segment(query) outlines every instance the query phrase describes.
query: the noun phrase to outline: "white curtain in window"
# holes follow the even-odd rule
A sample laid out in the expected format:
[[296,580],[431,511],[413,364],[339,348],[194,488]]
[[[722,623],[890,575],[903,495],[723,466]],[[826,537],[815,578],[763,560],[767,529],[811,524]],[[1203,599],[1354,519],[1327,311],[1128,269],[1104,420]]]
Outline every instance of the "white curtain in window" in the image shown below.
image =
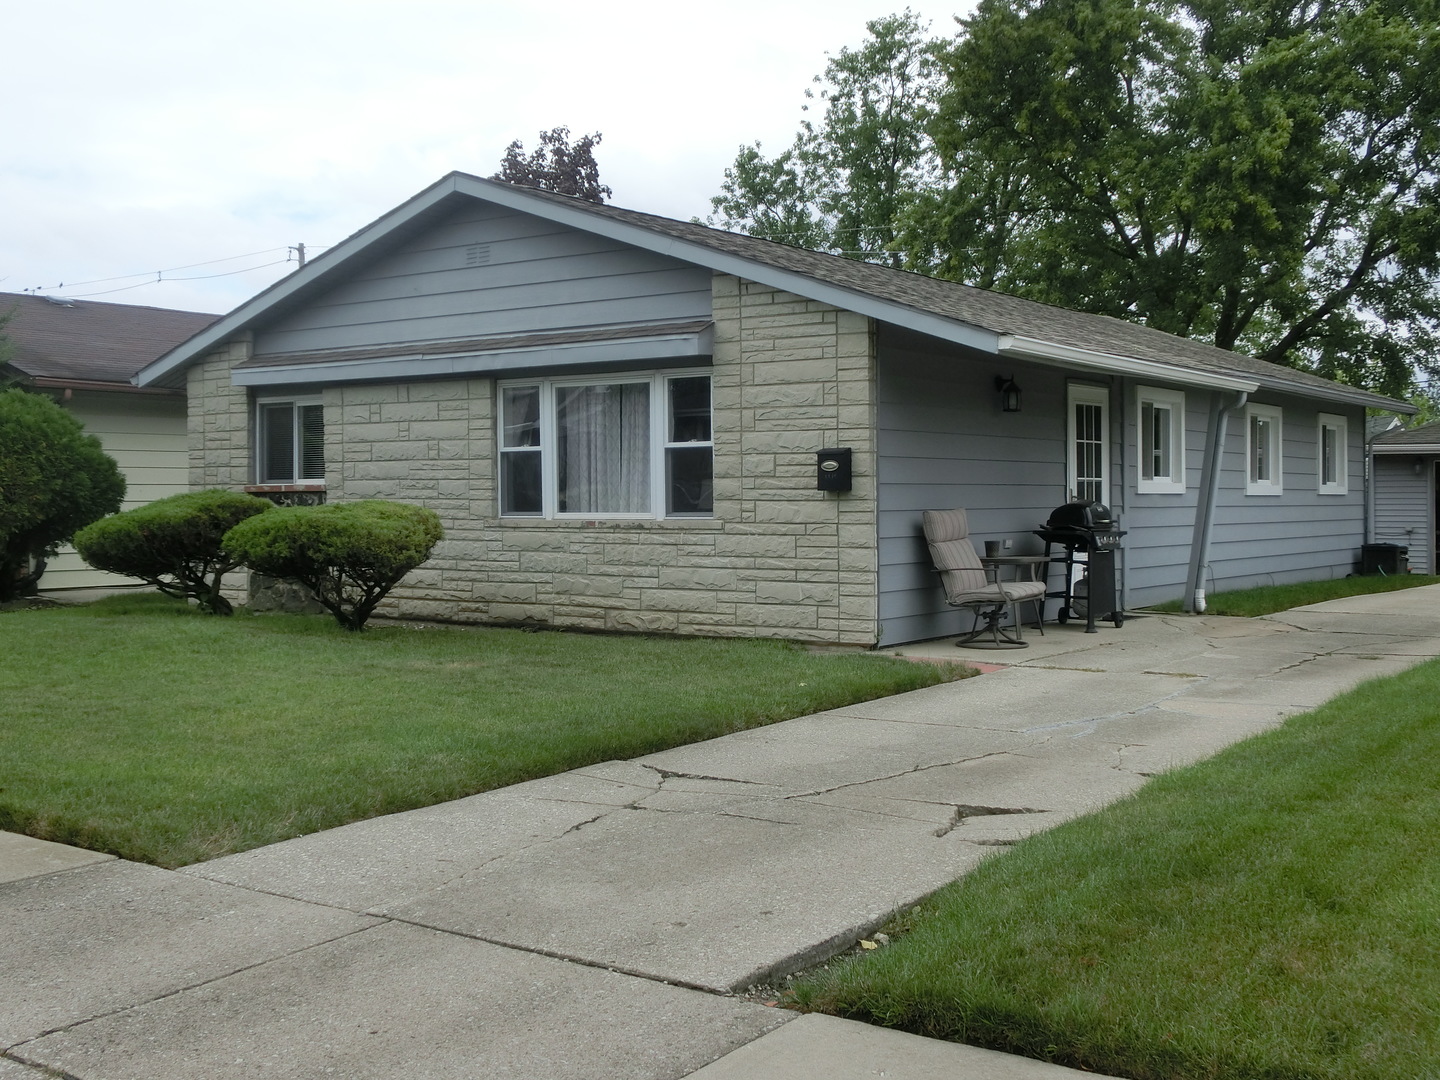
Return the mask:
[[617,383],[557,388],[556,399],[559,496],[559,513],[650,513],[650,386],[646,383]]

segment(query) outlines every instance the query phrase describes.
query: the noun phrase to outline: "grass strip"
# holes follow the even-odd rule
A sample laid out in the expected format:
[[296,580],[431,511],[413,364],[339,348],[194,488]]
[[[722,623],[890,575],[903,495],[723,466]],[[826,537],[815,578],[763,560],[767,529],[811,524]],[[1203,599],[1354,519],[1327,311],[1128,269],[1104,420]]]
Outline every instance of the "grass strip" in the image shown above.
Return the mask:
[[[1393,575],[1389,576],[1359,576],[1214,593],[1206,597],[1206,614],[1223,616],[1256,617],[1293,608],[1351,596],[1392,591],[1440,584],[1440,576],[1416,575]],[[1182,602],[1177,600],[1151,606],[1151,610],[1173,613],[1182,611]]]
[[1204,763],[1163,775],[1122,803],[1024,841],[897,919],[895,945],[815,971],[794,986],[798,1006],[1137,1080],[1417,1080],[1434,1077],[1440,1054],[1440,863],[1433,857],[1440,835],[1440,662],[1429,662],[1397,677],[1372,682]]
[[360,635],[344,633],[329,617],[269,616],[204,617],[160,596],[119,596],[89,606],[0,613],[0,762],[0,827],[172,868],[363,818],[423,806],[610,759],[620,759],[920,687],[973,672],[864,654],[818,655],[781,641],[683,639],[380,625]]

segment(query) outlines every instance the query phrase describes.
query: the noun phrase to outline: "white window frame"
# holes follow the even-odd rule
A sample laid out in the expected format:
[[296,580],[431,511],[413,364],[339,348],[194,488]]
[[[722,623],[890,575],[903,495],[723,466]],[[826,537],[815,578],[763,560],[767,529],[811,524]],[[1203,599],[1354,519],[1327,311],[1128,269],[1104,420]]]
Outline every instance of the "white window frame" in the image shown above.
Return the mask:
[[1067,386],[1067,494],[1070,499],[1082,498],[1079,489],[1079,476],[1078,433],[1076,422],[1076,406],[1082,404],[1100,407],[1099,436],[1100,473],[1098,480],[1100,498],[1096,500],[1109,506],[1111,457],[1109,425],[1109,409],[1110,395],[1108,387],[1090,384],[1072,383]]
[[[277,396],[257,397],[254,402],[254,455],[253,474],[257,486],[290,486],[321,487],[325,486],[324,461],[320,477],[307,478],[299,475],[303,470],[303,425],[301,421],[301,410],[306,407],[321,406],[323,426],[323,399],[317,395],[304,396]],[[292,408],[292,475],[287,479],[265,478],[267,450],[265,440],[268,430],[264,417],[265,408],[284,404]],[[322,440],[322,457],[324,449]]]
[[[497,471],[496,484],[496,515],[508,520],[648,520],[652,519],[703,520],[714,517],[713,498],[710,512],[668,512],[668,466],[673,450],[706,448],[714,452],[714,382],[711,370],[694,368],[641,373],[617,372],[560,377],[505,380],[497,383],[496,416]],[[643,512],[559,512],[558,437],[556,416],[557,392],[563,388],[601,385],[628,384],[649,386],[649,509]],[[511,388],[538,388],[541,474],[541,511],[537,513],[505,512],[503,505],[503,477],[498,473],[500,462],[507,453],[536,452],[524,447],[505,447],[504,416],[504,391]],[[704,378],[710,382],[710,440],[671,441],[669,384],[674,380]]]
[[[1348,421],[1346,417],[1335,414],[1319,413],[1317,417],[1316,459],[1317,475],[1317,493],[1324,495],[1343,495],[1348,493]],[[1332,443],[1335,449],[1333,478],[1327,481],[1326,474],[1326,429],[1334,432]]]
[[[1266,405],[1252,404],[1247,407],[1245,425],[1246,467],[1246,494],[1258,496],[1280,496],[1283,492],[1283,413],[1280,407]],[[1269,441],[1265,446],[1256,446],[1257,421],[1268,425]]]
[[[1183,494],[1186,489],[1185,441],[1185,395],[1180,391],[1144,386],[1139,386],[1136,392],[1136,458],[1137,492],[1153,494]],[[1153,468],[1153,448],[1146,429],[1145,415],[1148,406],[1153,417],[1163,413],[1167,416],[1168,438],[1165,448],[1166,472]]]

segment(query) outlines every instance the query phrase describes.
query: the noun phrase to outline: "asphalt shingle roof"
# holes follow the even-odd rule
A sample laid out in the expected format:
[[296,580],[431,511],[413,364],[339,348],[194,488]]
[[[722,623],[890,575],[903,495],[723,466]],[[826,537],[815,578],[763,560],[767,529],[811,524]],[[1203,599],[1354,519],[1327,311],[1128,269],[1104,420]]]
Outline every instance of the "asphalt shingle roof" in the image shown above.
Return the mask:
[[58,300],[27,294],[0,293],[0,313],[15,313],[4,329],[14,348],[8,364],[29,377],[113,383],[128,388],[131,377],[149,363],[215,321],[216,315],[170,309],[79,300]]
[[1020,336],[1112,355],[1168,364],[1195,372],[1247,377],[1280,391],[1332,393],[1339,389],[1381,408],[1402,403],[1303,372],[1112,317],[1079,312],[997,292],[729,232],[605,204],[596,204],[533,189],[525,189],[529,194],[604,217],[912,308],[917,312],[949,318],[1000,334]]

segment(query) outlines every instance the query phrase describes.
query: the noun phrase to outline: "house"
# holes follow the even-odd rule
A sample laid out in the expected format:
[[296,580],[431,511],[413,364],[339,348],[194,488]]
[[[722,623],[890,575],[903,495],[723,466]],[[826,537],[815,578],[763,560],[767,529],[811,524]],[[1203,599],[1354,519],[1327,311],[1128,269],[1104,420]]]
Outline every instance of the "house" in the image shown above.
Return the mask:
[[[0,292],[0,315],[12,315],[3,332],[11,341],[11,352],[0,373],[35,391],[48,394],[86,426],[119,465],[127,480],[126,509],[188,489],[184,388],[137,388],[130,379],[145,365],[213,322],[217,316],[177,310]],[[39,585],[44,591],[139,583],[92,569],[67,546],[49,563]]]
[[[452,173],[143,369],[138,385],[189,389],[191,486],[226,486],[288,499],[392,498],[421,502],[442,514],[448,539],[394,594],[391,613],[440,619],[699,634],[774,636],[870,646],[954,634],[968,617],[946,606],[919,533],[925,508],[967,507],[975,540],[1009,540],[1014,553],[1038,550],[1033,532],[1057,505],[1079,496],[1111,504],[1127,531],[1118,572],[1127,608],[1198,591],[1348,574],[1364,537],[1363,436],[1366,407],[1410,411],[1407,404],[1135,325],[668,219]],[[852,479],[819,481],[818,455],[830,450]]]
[[1440,421],[1405,429],[1397,426],[1377,435],[1370,443],[1372,471],[1372,536],[1375,542],[1408,548],[1408,564],[1411,571],[1427,574],[1436,574],[1437,533],[1440,529]]

